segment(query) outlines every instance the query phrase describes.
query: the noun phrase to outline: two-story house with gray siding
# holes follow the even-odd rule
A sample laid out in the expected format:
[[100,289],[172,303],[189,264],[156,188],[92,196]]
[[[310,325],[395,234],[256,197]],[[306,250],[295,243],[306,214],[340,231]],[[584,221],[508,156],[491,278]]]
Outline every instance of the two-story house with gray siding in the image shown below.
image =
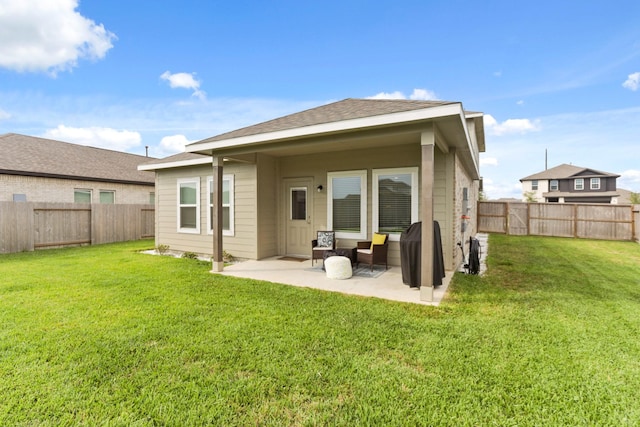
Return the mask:
[[553,168],[522,178],[523,201],[531,201],[557,203],[596,203],[617,204],[620,195],[617,190],[616,181],[620,175],[577,166],[569,164],[562,164]]

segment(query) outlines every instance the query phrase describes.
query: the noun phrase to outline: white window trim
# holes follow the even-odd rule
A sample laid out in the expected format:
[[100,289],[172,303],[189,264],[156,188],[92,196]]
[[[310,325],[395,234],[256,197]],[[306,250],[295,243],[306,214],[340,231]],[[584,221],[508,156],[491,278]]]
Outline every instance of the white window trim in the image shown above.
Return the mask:
[[[225,174],[223,177],[223,181],[229,181],[229,229],[227,230],[223,229],[223,236],[235,236],[235,197],[234,199],[235,190],[234,175],[230,174]],[[212,207],[211,193],[213,184],[213,177],[210,175],[207,179],[207,230],[209,235],[213,234],[212,227],[211,207]]]
[[[196,234],[200,234],[200,177],[193,177],[191,178],[182,178],[177,180],[177,192],[176,196],[177,214],[177,231],[180,233]],[[194,205],[180,205],[180,186],[185,183],[196,183],[196,225],[195,229],[191,228],[182,228],[180,224],[180,208],[183,206],[188,207]]]
[[[417,222],[419,217],[419,171],[418,167],[410,167],[406,168],[376,169],[372,170],[372,232],[379,232],[379,201],[378,197],[379,187],[378,189],[379,182],[378,178],[380,175],[409,174],[411,175],[411,223]],[[389,241],[399,241],[401,233],[389,233]]]
[[532,189],[533,191],[537,191],[539,187],[539,181],[537,180],[532,180]]
[[[558,191],[559,189],[559,181],[557,180],[550,180],[549,183],[549,191]],[[553,184],[555,181],[555,189]]]
[[600,188],[601,183],[600,178],[596,177],[597,178],[591,178],[590,181],[590,189],[593,190],[599,190]]
[[[574,190],[578,190],[579,191],[584,190],[584,179],[582,178],[576,178],[574,181]],[[577,184],[580,183],[580,185]]]
[[351,177],[356,176],[360,178],[361,185],[360,224],[360,233],[336,232],[336,238],[351,239],[367,239],[367,170],[353,170],[355,171],[331,172],[327,172],[327,224],[329,230],[333,230],[333,213],[332,178]]

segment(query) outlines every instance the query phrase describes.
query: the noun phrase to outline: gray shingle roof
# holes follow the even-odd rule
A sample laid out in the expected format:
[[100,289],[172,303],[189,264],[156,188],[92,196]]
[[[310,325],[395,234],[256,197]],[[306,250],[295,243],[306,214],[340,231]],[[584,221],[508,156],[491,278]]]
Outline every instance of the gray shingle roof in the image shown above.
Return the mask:
[[563,164],[520,179],[520,181],[551,179],[560,179],[569,178],[584,171],[590,171],[594,172],[594,176],[620,176],[612,173],[598,171],[594,169],[588,168],[567,164]]
[[390,100],[366,99],[359,99],[350,98],[321,106],[275,119],[208,138],[198,142],[209,142],[279,131],[341,121],[421,109],[456,103],[445,101]]
[[62,178],[142,184],[155,184],[154,172],[138,171],[136,166],[150,160],[148,157],[110,150],[74,144],[30,136],[11,133],[0,135],[0,173],[22,175],[55,177]]

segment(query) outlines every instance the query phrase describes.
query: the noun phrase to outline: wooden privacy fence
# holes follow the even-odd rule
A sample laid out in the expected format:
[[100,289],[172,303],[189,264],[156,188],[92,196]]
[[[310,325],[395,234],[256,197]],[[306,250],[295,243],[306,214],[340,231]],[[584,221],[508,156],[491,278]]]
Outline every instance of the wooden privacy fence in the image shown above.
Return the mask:
[[478,205],[478,231],[483,232],[503,233],[514,235],[529,235],[586,238],[609,240],[631,240],[638,239],[638,225],[640,221],[640,205],[614,205],[592,204],[497,202],[489,201],[480,201]]
[[154,205],[126,204],[89,204],[18,202],[0,202],[0,253],[9,253],[35,250],[44,248],[91,244],[91,245],[141,239],[155,236]]

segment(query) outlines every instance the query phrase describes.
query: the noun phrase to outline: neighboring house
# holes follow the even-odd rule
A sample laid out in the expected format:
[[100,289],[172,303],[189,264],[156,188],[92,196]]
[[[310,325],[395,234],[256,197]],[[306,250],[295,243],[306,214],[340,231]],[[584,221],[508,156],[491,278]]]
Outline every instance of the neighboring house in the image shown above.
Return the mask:
[[632,196],[634,192],[633,192],[629,190],[618,188],[617,191],[619,193],[619,197],[617,203],[620,204],[632,204]]
[[521,179],[523,194],[523,201],[529,201],[559,203],[599,203],[614,204],[618,203],[619,194],[616,188],[616,180],[620,175],[595,170],[568,164],[562,164],[557,166]]
[[153,204],[155,197],[155,179],[153,173],[137,170],[138,165],[150,160],[148,157],[23,135],[9,133],[0,136],[0,201],[11,201],[85,203]]
[[[370,240],[373,232],[390,233],[389,264],[400,265],[399,239],[402,231],[417,220],[429,224],[436,219],[440,224],[446,269],[455,270],[462,262],[458,243],[475,234],[475,212],[479,186],[479,153],[485,150],[483,114],[464,111],[461,103],[432,101],[347,99],[199,141],[186,146],[187,152],[141,166],[141,170],[155,171],[158,196],[156,202],[156,244],[169,245],[171,249],[213,255],[213,271],[222,271],[222,249],[239,258],[258,259],[283,255],[311,255],[311,242],[317,230],[335,230],[339,247],[355,247],[357,241]],[[427,301],[432,290],[433,227],[422,227],[422,294]]]

